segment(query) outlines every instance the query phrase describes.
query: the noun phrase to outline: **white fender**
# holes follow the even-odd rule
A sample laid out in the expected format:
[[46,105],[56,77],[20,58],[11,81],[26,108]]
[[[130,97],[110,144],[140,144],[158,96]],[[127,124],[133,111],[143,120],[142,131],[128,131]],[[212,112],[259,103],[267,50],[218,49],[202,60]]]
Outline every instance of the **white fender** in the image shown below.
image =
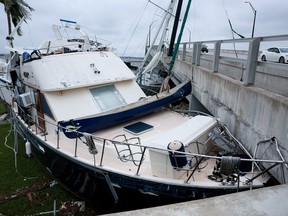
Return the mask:
[[25,151],[27,156],[30,157],[32,152],[31,147],[31,143],[28,141],[26,141],[25,146]]

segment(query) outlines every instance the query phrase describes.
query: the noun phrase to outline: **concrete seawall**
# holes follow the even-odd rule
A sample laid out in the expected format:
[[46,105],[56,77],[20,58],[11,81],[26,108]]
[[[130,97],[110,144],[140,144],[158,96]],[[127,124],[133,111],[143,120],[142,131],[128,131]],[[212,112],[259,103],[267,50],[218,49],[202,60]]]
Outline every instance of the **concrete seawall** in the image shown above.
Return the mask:
[[131,216],[147,216],[145,215],[154,216],[173,216],[177,215],[182,216],[189,216],[193,215],[202,216],[206,215],[213,216],[245,216],[286,216],[288,211],[288,206],[286,202],[288,190],[288,185],[281,185],[272,187],[243,192],[199,200],[163,206],[134,211],[118,213],[112,215]]
[[[219,118],[222,123],[226,125],[233,134],[249,151],[252,154],[258,142],[275,136],[278,141],[280,149],[286,161],[288,161],[288,98],[254,86],[244,86],[240,80],[233,79],[220,73],[215,73],[201,66],[196,66],[178,59],[174,67],[174,71],[177,71],[176,76],[181,80],[188,78],[192,80],[193,88],[193,94],[215,117]],[[276,178],[282,183],[287,183],[288,177],[288,169],[278,166],[271,171]],[[279,159],[277,152],[269,149],[269,158]],[[260,156],[266,148],[262,145],[259,149]],[[283,175],[283,169],[285,173],[285,178]]]

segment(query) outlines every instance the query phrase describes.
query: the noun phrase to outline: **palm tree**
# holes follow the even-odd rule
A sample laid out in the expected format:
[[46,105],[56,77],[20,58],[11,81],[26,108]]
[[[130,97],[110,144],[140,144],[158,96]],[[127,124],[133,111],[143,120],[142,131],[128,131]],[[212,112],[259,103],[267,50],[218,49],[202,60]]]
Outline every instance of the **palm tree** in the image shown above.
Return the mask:
[[[10,35],[12,31],[12,22],[14,26],[18,26],[17,25],[22,18],[25,17],[24,20],[26,23],[26,19],[29,19],[31,14],[29,13],[35,10],[27,4],[24,0],[0,0],[0,3],[4,4],[4,9],[7,15],[8,31],[8,35]],[[20,28],[17,31],[17,33],[20,37],[22,34],[22,32]]]

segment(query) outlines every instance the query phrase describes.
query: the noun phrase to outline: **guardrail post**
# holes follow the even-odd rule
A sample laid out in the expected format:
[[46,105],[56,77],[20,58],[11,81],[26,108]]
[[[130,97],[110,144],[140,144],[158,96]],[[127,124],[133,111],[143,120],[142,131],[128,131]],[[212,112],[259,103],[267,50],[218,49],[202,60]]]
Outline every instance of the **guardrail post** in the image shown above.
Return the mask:
[[249,47],[247,61],[246,69],[244,72],[243,79],[243,83],[245,86],[254,84],[256,71],[258,58],[259,49],[261,38],[255,38],[250,42],[249,43]]
[[194,43],[193,46],[193,53],[192,60],[192,64],[195,64],[197,66],[201,65],[200,64],[201,46],[202,43]]
[[197,43],[193,43],[192,57],[191,64],[194,65],[196,64],[196,57],[197,47]]
[[187,43],[185,43],[184,42],[183,47],[182,60],[185,61],[186,57],[186,53]]
[[217,41],[216,43],[215,41],[214,48],[213,64],[213,68],[212,69],[214,73],[217,73],[219,68],[220,57],[221,45],[221,41]]

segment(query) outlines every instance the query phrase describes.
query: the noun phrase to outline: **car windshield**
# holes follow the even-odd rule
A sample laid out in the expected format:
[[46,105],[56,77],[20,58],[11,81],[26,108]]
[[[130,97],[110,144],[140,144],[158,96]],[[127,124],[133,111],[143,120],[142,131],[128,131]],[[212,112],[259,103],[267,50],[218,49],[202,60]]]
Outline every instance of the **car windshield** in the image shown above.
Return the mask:
[[288,53],[288,48],[280,48],[280,51],[283,53]]

